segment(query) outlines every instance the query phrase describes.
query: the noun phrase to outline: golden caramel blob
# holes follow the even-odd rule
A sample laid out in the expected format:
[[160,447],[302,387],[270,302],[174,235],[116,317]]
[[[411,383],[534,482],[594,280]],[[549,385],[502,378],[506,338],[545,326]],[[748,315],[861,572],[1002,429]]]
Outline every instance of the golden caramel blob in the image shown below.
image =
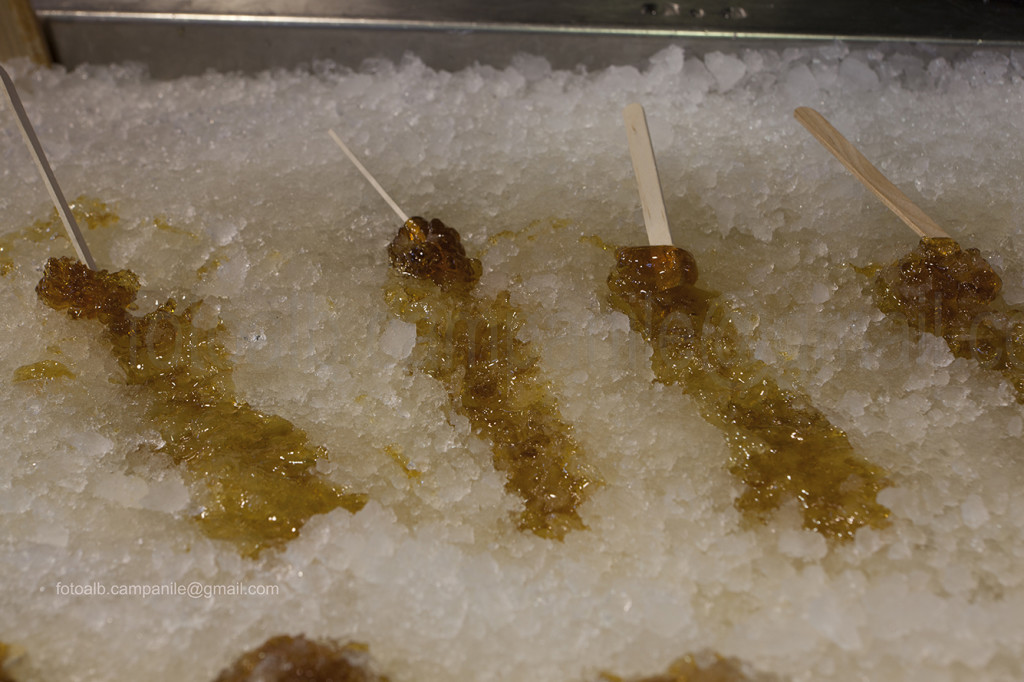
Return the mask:
[[258,648],[245,653],[231,666],[220,673],[214,682],[388,682],[388,678],[374,672],[367,648],[363,645],[353,643],[341,645],[331,641],[313,641],[301,635],[294,637],[281,635],[271,638]]
[[479,278],[481,272],[479,260],[467,258],[458,233],[435,218],[429,222],[419,217],[412,217],[402,227],[387,249],[392,267],[398,272],[411,277],[429,280],[441,288],[449,288],[456,285],[473,286]]
[[75,375],[62,363],[52,360],[45,360],[19,367],[15,371],[13,377],[13,382],[47,381],[59,378],[65,378],[74,379]]
[[1001,280],[977,249],[963,249],[952,239],[924,238],[912,252],[892,264],[879,268],[873,282],[872,293],[879,309],[888,314],[903,317],[912,328],[942,337],[956,357],[976,359],[983,367],[999,371],[1015,386],[1018,402],[1024,402],[1024,311],[1009,308],[1000,300]]
[[571,427],[562,420],[555,400],[539,373],[537,356],[515,335],[521,325],[520,312],[511,305],[506,291],[490,302],[478,298],[471,292],[480,274],[480,262],[467,257],[456,232],[436,220],[411,219],[403,226],[388,249],[394,274],[386,293],[390,309],[403,320],[416,324],[418,338],[417,353],[419,369],[444,383],[454,410],[468,418],[475,432],[491,441],[495,468],[507,476],[506,489],[520,496],[526,505],[519,526],[543,537],[562,539],[567,531],[584,528],[577,511],[592,480],[580,464],[582,453],[571,432]]
[[36,287],[37,296],[48,306],[59,311],[63,310],[73,319],[97,319],[106,326],[115,326],[121,334],[129,327],[131,318],[127,311],[128,306],[133,303],[140,287],[138,276],[127,269],[113,273],[91,270],[73,258],[50,258],[45,265],[44,275]]
[[153,401],[148,413],[165,441],[162,450],[187,470],[194,499],[201,509],[196,517],[207,536],[233,541],[245,556],[254,556],[268,547],[277,547],[297,536],[302,525],[312,516],[340,507],[356,512],[367,502],[364,495],[345,493],[316,474],[316,462],[327,456],[324,449],[309,443],[306,434],[286,419],[257,411],[234,395],[231,367],[224,349],[216,340],[217,331],[195,327],[192,320],[200,304],[196,303],[179,312],[173,299],[147,315],[136,317],[127,312],[139,289],[138,277],[129,271],[93,271],[72,258],[50,258],[36,291],[46,305],[77,319],[97,319],[105,325],[107,339],[129,385],[144,386]]
[[[742,663],[738,659],[725,657],[715,654],[709,663],[701,665],[694,656],[688,655],[673,662],[665,673],[636,679],[633,682],[767,682],[776,678],[758,674],[750,676],[744,672]],[[605,673],[602,677],[602,682],[624,682],[623,678]]]
[[653,348],[652,366],[658,382],[676,384],[699,401],[704,418],[724,430],[733,452],[730,470],[747,488],[735,504],[749,518],[763,522],[789,498],[799,501],[805,526],[833,539],[849,540],[860,526],[885,527],[889,511],[876,501],[877,492],[889,484],[881,469],[858,456],[843,433],[801,395],[782,389],[769,375],[767,366],[745,354],[724,307],[716,304],[715,295],[696,287],[697,271],[693,256],[679,248],[664,246],[622,248],[617,251],[617,263],[608,280],[612,306],[629,316],[632,328],[642,334]]

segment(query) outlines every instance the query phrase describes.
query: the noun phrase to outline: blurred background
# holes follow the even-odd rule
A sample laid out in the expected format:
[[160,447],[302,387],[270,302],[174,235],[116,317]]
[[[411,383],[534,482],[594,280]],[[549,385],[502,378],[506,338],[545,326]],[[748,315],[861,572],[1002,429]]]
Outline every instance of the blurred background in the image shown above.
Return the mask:
[[292,0],[283,3],[266,0],[0,0],[0,62],[23,56],[45,64],[50,60],[71,67],[84,63],[141,62],[157,77],[172,77],[209,70],[254,72],[270,68],[292,68],[327,60],[354,67],[371,58],[397,59],[412,51],[431,67],[450,70],[475,63],[503,66],[517,53],[527,52],[544,56],[557,68],[599,68],[614,64],[642,63],[652,52],[674,42],[697,52],[764,43],[797,45],[808,41],[911,42],[945,50],[1024,45],[1024,0],[687,0],[676,2],[637,0],[507,0],[487,3],[479,0]]

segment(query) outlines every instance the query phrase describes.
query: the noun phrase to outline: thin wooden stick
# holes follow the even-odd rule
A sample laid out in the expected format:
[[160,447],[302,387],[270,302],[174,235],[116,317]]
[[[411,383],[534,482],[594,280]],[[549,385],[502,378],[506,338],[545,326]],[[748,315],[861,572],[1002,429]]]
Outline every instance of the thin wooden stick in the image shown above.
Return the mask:
[[91,269],[97,269],[94,261],[83,236],[61,190],[19,97],[12,80],[6,71],[0,66],[0,77],[9,102],[14,111],[26,143],[48,190],[51,198],[70,238],[79,259]]
[[665,207],[653,149],[643,107],[636,102],[625,107],[623,114],[626,127],[628,143],[643,210],[644,219],[650,245],[672,245]]
[[408,222],[409,218],[363,165],[333,130],[329,130],[328,133],[355,166],[404,223]]
[[941,228],[888,179],[818,112],[808,107],[800,107],[795,110],[794,115],[797,120],[862,183],[919,236],[933,238],[950,238],[950,235]]

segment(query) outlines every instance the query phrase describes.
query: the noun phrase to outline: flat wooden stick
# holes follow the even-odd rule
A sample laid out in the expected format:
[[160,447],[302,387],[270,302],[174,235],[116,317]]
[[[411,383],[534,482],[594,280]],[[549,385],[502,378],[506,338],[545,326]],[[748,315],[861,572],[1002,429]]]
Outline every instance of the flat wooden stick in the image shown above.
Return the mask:
[[36,164],[79,259],[91,269],[96,270],[97,268],[83,236],[61,190],[19,97],[12,80],[6,71],[0,66],[0,80],[3,84],[4,90],[17,118],[24,139]]
[[334,131],[329,129],[328,134],[338,145],[350,160],[397,215],[398,215],[404,225],[410,219],[362,164]]
[[817,111],[806,106],[795,109],[794,115],[797,120],[862,183],[905,223],[921,237],[938,238],[950,238],[950,235],[943,230],[887,178]]
[[672,242],[653,149],[643,107],[636,102],[625,107],[623,113],[631,158],[642,204],[644,219],[650,245],[663,245],[672,246]]

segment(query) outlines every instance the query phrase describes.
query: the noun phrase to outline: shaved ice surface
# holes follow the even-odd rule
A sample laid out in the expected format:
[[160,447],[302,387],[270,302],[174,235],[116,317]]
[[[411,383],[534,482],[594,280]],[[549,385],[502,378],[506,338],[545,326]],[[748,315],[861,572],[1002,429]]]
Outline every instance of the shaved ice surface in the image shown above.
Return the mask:
[[[289,420],[330,453],[317,467],[324,477],[370,495],[365,509],[313,516],[285,548],[250,559],[201,533],[181,470],[171,464],[137,387],[127,386],[98,324],[72,320],[38,302],[34,290],[47,257],[72,254],[67,239],[26,229],[53,210],[8,108],[0,113],[0,640],[25,650],[14,669],[20,682],[211,681],[243,652],[281,634],[366,643],[379,670],[395,682],[587,682],[606,671],[625,677],[654,675],[685,654],[715,652],[782,680],[1018,681],[1024,678],[1024,411],[1006,380],[876,311],[859,266],[894,261],[918,241],[791,117],[795,106],[814,106],[962,244],[979,248],[1002,277],[1007,303],[1024,303],[1024,51],[942,52],[926,47],[830,46],[692,54],[678,47],[660,51],[642,66],[560,72],[529,56],[500,71],[483,65],[453,73],[433,71],[417,59],[244,76],[218,74],[156,82],[135,66],[39,70],[20,62],[8,65],[66,195],[102,199],[121,219],[85,233],[100,268],[132,268],[141,278],[140,314],[171,297],[204,301],[198,326],[222,326],[238,396],[257,409]],[[753,356],[771,366],[780,385],[800,388],[894,484],[878,495],[893,523],[837,545],[802,527],[798,508],[785,505],[766,526],[745,524],[732,503],[743,491],[728,472],[729,445],[682,390],[653,382],[649,347],[607,303],[606,279],[615,257],[600,245],[640,244],[646,238],[620,111],[633,100],[645,105],[675,242],[695,254],[702,287],[722,293]],[[327,136],[333,127],[409,214],[440,219],[460,232],[468,253],[482,261],[481,297],[508,290],[564,418],[601,481],[578,511],[586,528],[553,542],[515,529],[520,500],[506,491],[487,444],[452,409],[440,383],[414,370],[415,331],[386,311],[387,244],[401,224]],[[15,381],[18,367],[59,361],[71,376]]]

